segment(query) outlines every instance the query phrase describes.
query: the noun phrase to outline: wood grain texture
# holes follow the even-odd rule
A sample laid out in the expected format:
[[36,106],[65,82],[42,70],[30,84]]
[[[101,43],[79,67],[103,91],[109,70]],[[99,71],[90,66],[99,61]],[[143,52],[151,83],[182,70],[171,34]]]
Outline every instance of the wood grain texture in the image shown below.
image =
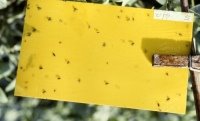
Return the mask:
[[164,55],[154,54],[153,57],[153,66],[164,67],[162,66],[178,67],[186,67],[194,69],[198,70],[196,71],[200,70],[200,57],[199,55],[193,56],[188,55],[188,56],[172,55]]
[[153,66],[158,66],[160,67],[164,66],[179,67],[188,67],[189,65],[189,57],[187,56],[181,56],[175,55],[177,56],[173,55],[164,55],[154,54],[153,59]]

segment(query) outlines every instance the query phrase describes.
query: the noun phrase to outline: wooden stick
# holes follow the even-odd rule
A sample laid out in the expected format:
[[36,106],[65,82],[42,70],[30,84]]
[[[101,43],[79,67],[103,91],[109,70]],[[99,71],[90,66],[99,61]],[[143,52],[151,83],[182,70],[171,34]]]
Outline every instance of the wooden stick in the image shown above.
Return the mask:
[[191,70],[195,70],[199,72],[200,72],[200,55],[192,56],[189,55],[189,56],[172,55],[164,55],[154,54],[153,57],[153,66],[163,67],[164,66],[179,67],[187,67],[191,69]]
[[180,1],[181,3],[182,12],[188,12],[189,8],[188,0],[182,0]]
[[[195,104],[197,116],[197,121],[200,121],[200,73],[198,72],[190,71],[192,86],[193,93],[195,101]],[[189,9],[188,0],[181,0],[181,7],[183,12],[188,12]],[[192,50],[192,54],[196,54],[194,45],[193,43]]]
[[153,66],[163,67],[164,66],[179,67],[189,67],[189,57],[187,56],[182,56],[168,55],[164,55],[154,54],[153,57]]

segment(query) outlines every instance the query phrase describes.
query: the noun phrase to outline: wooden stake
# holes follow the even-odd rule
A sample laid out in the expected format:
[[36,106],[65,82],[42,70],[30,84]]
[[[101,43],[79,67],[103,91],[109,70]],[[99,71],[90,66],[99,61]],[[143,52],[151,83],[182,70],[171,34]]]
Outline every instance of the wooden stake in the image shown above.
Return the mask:
[[[191,78],[192,84],[192,88],[195,101],[196,112],[197,114],[197,121],[200,121],[200,73],[198,72],[190,71]],[[188,4],[188,0],[180,0],[181,2],[182,11],[184,12],[188,12],[189,8]],[[195,49],[196,51],[195,46],[193,43],[192,50],[192,54],[196,54]],[[194,44],[195,39],[193,42]]]
[[187,67],[191,69],[189,70],[192,70],[200,72],[200,55],[192,56],[185,56],[169,55],[164,55],[154,54],[153,59],[153,66],[162,66],[160,67],[165,66],[180,67]]

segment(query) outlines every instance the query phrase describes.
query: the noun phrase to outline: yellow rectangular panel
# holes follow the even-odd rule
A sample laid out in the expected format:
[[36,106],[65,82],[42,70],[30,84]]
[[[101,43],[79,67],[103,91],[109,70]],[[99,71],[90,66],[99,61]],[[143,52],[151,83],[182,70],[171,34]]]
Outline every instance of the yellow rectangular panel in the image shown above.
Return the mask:
[[184,55],[189,54],[192,34],[192,25],[193,15],[184,13],[149,10],[145,9],[122,7],[84,3],[73,2],[58,0],[28,0],[28,5],[26,13],[21,52],[20,57],[15,94],[17,96],[33,97],[47,99],[96,104],[138,109],[177,113],[181,114],[185,113],[186,103],[186,98],[188,74],[188,69],[184,68],[176,68],[166,67],[160,68],[152,67],[152,54],[167,54]]

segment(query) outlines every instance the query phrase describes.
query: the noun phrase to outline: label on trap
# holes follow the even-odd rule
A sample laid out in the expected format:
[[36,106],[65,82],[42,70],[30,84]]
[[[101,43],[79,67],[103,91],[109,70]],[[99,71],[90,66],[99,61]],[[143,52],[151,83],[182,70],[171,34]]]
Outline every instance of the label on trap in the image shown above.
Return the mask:
[[174,21],[160,21],[153,19],[154,14],[154,10],[143,9],[139,8],[120,7],[87,3],[83,3],[60,0],[28,0],[24,25],[22,44],[17,74],[17,79],[15,91],[15,96],[31,97],[56,100],[94,104],[103,105],[109,105],[119,107],[177,113],[181,114],[185,113],[186,103],[186,98],[188,75],[188,69],[165,67],[160,68],[152,67],[152,55],[156,53],[161,54],[186,55],[190,53],[190,49],[192,34],[192,22]]
[[191,13],[178,12],[170,11],[158,10],[154,10],[154,19],[165,20],[178,21],[189,22],[193,22],[193,14]]

